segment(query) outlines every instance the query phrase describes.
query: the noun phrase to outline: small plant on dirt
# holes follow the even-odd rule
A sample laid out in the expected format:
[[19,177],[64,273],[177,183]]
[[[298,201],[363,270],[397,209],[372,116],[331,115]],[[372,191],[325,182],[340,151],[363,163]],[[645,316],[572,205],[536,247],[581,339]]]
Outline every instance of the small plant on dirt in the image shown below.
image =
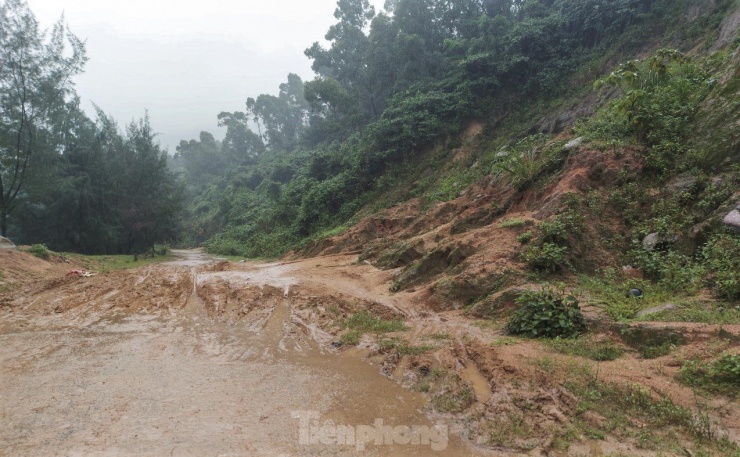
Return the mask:
[[676,345],[671,343],[666,342],[658,345],[647,345],[639,347],[638,349],[641,357],[645,359],[654,359],[660,357],[668,355],[675,349],[676,349]]
[[364,310],[353,315],[346,320],[343,327],[364,332],[383,333],[401,331],[406,330],[407,328],[400,319],[395,319],[387,320],[373,316]]
[[531,230],[523,233],[517,237],[517,241],[521,243],[522,244],[526,244],[531,241],[534,236],[534,235]]
[[35,256],[44,259],[49,259],[51,252],[44,244],[35,244],[27,249],[27,252]]
[[528,424],[524,415],[520,412],[511,411],[497,416],[491,425],[491,432],[488,443],[503,446],[511,446],[516,444],[516,440],[530,437],[532,434],[532,427]]
[[342,345],[349,346],[354,346],[358,344],[362,336],[363,336],[363,332],[359,330],[351,330],[341,336],[340,341]]
[[503,229],[508,228],[519,228],[524,227],[530,225],[530,220],[523,218],[513,218],[505,220],[499,223],[498,227]]
[[510,337],[500,337],[502,338],[498,338],[490,343],[491,346],[496,347],[500,347],[514,345],[518,343],[520,341],[516,338]]
[[382,351],[388,352],[393,351],[399,355],[403,356],[406,355],[420,355],[435,349],[435,346],[424,344],[416,346],[410,344],[405,340],[395,337],[393,338],[383,338],[378,341],[378,345]]
[[690,360],[684,363],[678,376],[679,380],[685,384],[712,392],[728,394],[736,396],[740,393],[740,354],[726,354],[721,357],[711,362],[704,362],[697,360]]
[[493,174],[500,179],[507,179],[511,185],[520,191],[526,190],[532,184],[544,167],[545,161],[539,154],[538,148],[534,147],[521,154],[517,153],[512,153],[503,160],[495,164],[493,170]]
[[557,351],[566,354],[584,357],[596,361],[610,361],[615,360],[623,355],[625,349],[610,342],[597,341],[592,338],[563,338],[557,337],[549,342],[550,346]]
[[567,295],[562,288],[543,287],[542,291],[526,291],[515,300],[519,307],[506,326],[509,333],[535,338],[540,337],[570,337],[578,335],[586,329],[585,321],[578,304],[578,299],[573,295]]
[[475,400],[474,392],[469,387],[465,386],[461,387],[459,381],[444,387],[441,392],[434,396],[431,400],[431,406],[435,411],[443,413],[454,413],[462,411],[472,404]]
[[520,255],[520,259],[527,264],[530,269],[543,272],[550,273],[558,271],[563,263],[565,254],[568,248],[553,243],[547,242],[539,246],[532,246],[527,249]]

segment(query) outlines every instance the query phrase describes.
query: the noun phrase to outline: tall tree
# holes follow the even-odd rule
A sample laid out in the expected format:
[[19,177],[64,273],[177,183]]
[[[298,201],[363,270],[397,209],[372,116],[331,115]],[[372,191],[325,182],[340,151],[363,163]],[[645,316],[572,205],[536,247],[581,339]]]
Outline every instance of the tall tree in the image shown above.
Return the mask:
[[275,150],[288,151],[292,150],[297,146],[298,140],[307,122],[309,110],[309,105],[304,96],[304,84],[299,76],[291,73],[288,77],[288,82],[280,85],[278,96],[263,94],[254,99],[250,97],[247,101],[247,111],[253,116],[253,120],[261,127],[265,128],[264,136],[270,149]]
[[[24,0],[6,0],[0,8],[0,235],[6,236],[8,227],[8,217],[16,206],[17,200],[24,188],[32,156],[43,149],[56,150],[61,144],[60,133],[67,100],[74,92],[71,77],[82,72],[86,59],[84,44],[66,28],[62,18],[56,23],[50,34],[40,30],[34,15]],[[67,44],[72,52],[66,52]]]
[[265,150],[265,146],[260,137],[249,128],[247,115],[243,112],[221,112],[218,116],[218,125],[227,129],[222,145],[223,152],[227,159],[236,163],[241,164],[253,161]]

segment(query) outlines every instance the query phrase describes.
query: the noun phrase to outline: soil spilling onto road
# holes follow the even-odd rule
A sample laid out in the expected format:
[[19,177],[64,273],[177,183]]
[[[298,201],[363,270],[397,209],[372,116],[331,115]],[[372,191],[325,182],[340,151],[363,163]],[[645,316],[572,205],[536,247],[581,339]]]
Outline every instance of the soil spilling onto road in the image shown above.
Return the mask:
[[471,455],[471,451],[424,413],[424,397],[398,385],[356,354],[336,352],[331,345],[334,338],[298,309],[293,299],[302,281],[289,275],[290,265],[264,265],[244,271],[225,272],[222,265],[197,252],[184,251],[175,262],[86,278],[59,276],[60,268],[36,282],[23,284],[0,320],[0,455],[428,455],[440,450],[440,455]]

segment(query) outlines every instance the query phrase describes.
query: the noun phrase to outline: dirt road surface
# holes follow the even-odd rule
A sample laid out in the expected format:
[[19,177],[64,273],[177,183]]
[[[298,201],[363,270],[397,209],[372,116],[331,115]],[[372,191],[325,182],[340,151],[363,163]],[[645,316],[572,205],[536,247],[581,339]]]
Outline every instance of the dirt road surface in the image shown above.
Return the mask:
[[[303,286],[324,287],[360,297],[373,294],[335,278],[328,284],[315,272],[307,277],[293,276],[291,264],[253,265],[241,271],[219,271],[218,264],[196,251],[179,251],[178,260],[135,271],[111,273],[90,278],[41,279],[19,291],[12,308],[0,313],[0,455],[88,456],[407,455],[476,455],[477,451],[464,446],[443,423],[423,412],[424,397],[379,374],[379,369],[363,360],[361,353],[332,351],[332,335],[325,333],[294,305]],[[252,293],[251,303],[232,299],[240,293]]]

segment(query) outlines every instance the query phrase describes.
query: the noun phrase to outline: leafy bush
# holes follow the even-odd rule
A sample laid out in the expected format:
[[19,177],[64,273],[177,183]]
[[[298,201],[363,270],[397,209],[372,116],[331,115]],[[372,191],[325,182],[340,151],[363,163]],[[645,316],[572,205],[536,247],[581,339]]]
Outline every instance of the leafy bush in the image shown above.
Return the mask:
[[534,235],[531,231],[527,231],[518,236],[517,239],[521,244],[526,244],[530,241],[531,241],[534,236]]
[[27,252],[37,257],[44,259],[49,259],[51,252],[45,244],[35,244],[27,249]]
[[567,251],[567,247],[559,246],[554,243],[546,242],[539,246],[532,246],[526,250],[520,255],[520,259],[528,265],[530,269],[546,272],[554,272],[558,270],[564,261],[564,256]]
[[531,337],[573,337],[585,330],[586,326],[584,318],[579,307],[577,298],[572,295],[566,295],[562,289],[557,289],[545,287],[540,291],[526,291],[515,300],[519,307],[506,326],[509,333]]
[[740,236],[728,234],[724,234],[715,237],[709,241],[703,250],[703,254],[706,266],[709,271],[710,280],[714,287],[714,291],[718,296],[734,300],[740,299]]
[[684,54],[675,50],[662,49],[644,61],[633,60],[623,63],[607,77],[595,82],[597,87],[609,86],[621,88],[623,94],[613,102],[586,128],[587,134],[618,137],[624,133],[632,135],[648,147],[645,153],[645,168],[662,173],[673,172],[675,163],[680,159],[696,157],[696,153],[687,148],[685,139],[701,102],[705,98],[714,82],[704,67],[694,63]]
[[513,145],[510,151],[500,153],[507,154],[494,164],[492,171],[495,178],[508,180],[509,184],[520,191],[526,190],[544,170],[548,162],[549,157],[547,147],[547,137],[543,135],[534,135],[525,138]]

